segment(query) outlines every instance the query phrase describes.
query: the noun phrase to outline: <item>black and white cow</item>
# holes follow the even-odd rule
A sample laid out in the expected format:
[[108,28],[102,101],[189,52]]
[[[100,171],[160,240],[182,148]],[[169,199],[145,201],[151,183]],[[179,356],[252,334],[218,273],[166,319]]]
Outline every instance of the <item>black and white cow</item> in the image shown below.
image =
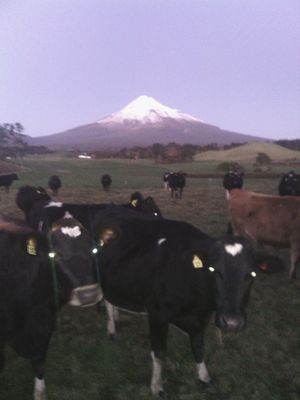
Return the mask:
[[[67,213],[71,214],[74,217],[87,229],[91,232],[91,224],[97,212],[104,210],[110,205],[106,204],[79,204],[75,203],[49,202],[41,201],[38,199],[34,204],[30,203],[30,207],[23,208],[19,207],[25,212],[25,217],[28,224],[35,229],[46,234],[54,222],[58,219],[63,217]],[[153,198],[149,196],[145,198],[141,193],[136,192],[131,195],[130,202],[122,204],[120,207],[125,210],[129,209],[139,214],[148,215],[154,217],[162,217],[159,207],[156,204]],[[118,314],[118,310],[107,302],[106,301],[107,321],[107,326],[108,336],[113,339],[116,337],[116,322],[119,318]],[[25,190],[20,191],[20,197],[17,193],[17,204],[22,200],[21,204],[22,206],[25,202],[27,191]]]
[[185,188],[186,184],[186,173],[180,171],[178,172],[171,172],[168,177],[168,186],[170,190],[171,194],[171,197],[180,198],[182,197],[184,188]]
[[17,174],[15,173],[9,173],[11,174],[0,175],[0,186],[2,186],[4,187],[6,192],[8,193],[11,185],[14,180],[19,180],[19,178]]
[[218,241],[214,239],[187,223],[163,219],[148,218],[117,207],[112,206],[98,213],[94,220],[93,230],[100,249],[98,253],[100,269],[101,284],[105,298],[113,305],[136,312],[146,312],[148,316],[153,370],[152,372],[151,387],[152,394],[156,396],[163,392],[162,378],[161,374],[163,356],[166,350],[168,328],[169,324],[173,324],[189,335],[193,354],[197,365],[198,380],[209,383],[211,379],[206,368],[203,356],[204,333],[209,320],[214,312],[217,326],[224,330],[237,331],[242,330],[246,324],[246,306],[255,273],[255,261],[250,247],[244,238],[232,237]]
[[281,196],[300,196],[300,176],[293,171],[290,171],[287,173],[282,174],[281,180],[280,180],[278,188],[278,194]]
[[57,175],[53,175],[49,177],[48,184],[49,189],[52,191],[53,196],[57,196],[58,194],[59,189],[62,187],[62,183],[60,177]]
[[44,236],[28,227],[17,225],[13,223],[0,223],[0,369],[5,366],[4,347],[8,343],[20,356],[30,360],[34,374],[34,400],[47,400],[44,377],[47,351],[52,334],[55,328],[56,316],[59,309],[66,303],[76,306],[86,306],[95,304],[102,298],[102,292],[99,285],[94,283],[93,258],[89,234],[75,219],[66,217],[56,222],[49,231],[49,240]]

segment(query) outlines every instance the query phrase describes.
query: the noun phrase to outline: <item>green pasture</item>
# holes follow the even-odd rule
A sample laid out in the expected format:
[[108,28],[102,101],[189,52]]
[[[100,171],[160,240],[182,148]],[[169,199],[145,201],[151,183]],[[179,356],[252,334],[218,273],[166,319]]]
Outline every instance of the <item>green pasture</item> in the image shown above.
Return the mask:
[[[248,327],[243,333],[223,335],[224,345],[220,344],[213,322],[209,325],[206,337],[206,364],[216,383],[214,389],[204,389],[196,382],[194,365],[187,337],[171,326],[169,334],[168,355],[164,371],[164,380],[167,400],[300,400],[300,273],[297,280],[290,282],[286,271],[272,275],[257,274],[248,309]],[[127,202],[132,192],[139,190],[146,196],[153,196],[164,216],[189,222],[211,235],[220,236],[226,231],[227,219],[226,201],[221,176],[217,178],[188,178],[183,199],[171,199],[169,193],[163,190],[162,174],[166,170],[183,170],[191,174],[215,172],[216,162],[206,162],[172,165],[155,164],[151,161],[131,160],[83,160],[50,156],[46,158],[33,157],[23,160],[23,170],[18,173],[20,180],[14,182],[8,194],[0,190],[0,212],[8,214],[23,216],[14,203],[17,188],[25,184],[47,186],[48,177],[53,174],[60,175],[63,186],[56,200],[78,202]],[[104,309],[97,311],[95,307],[83,309],[66,307],[61,312],[57,330],[52,339],[48,356],[46,380],[49,400],[151,400],[149,386],[151,367],[148,339],[147,321],[145,317],[122,313],[117,341],[113,342],[108,339],[106,333],[106,318]],[[32,400],[33,381],[30,363],[17,356],[11,349],[6,348],[6,366],[0,377],[0,400]],[[245,179],[245,188],[266,193],[276,193],[278,179]],[[110,193],[104,193],[99,181],[103,173],[110,173],[113,182]],[[273,253],[281,256],[288,266],[288,252],[276,249],[269,249]]]

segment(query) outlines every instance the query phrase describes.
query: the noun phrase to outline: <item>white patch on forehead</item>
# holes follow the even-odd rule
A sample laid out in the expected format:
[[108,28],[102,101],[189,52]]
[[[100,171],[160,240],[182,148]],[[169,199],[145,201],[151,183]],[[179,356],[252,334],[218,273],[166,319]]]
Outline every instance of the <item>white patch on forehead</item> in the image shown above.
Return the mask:
[[232,245],[225,245],[225,250],[227,253],[233,255],[231,256],[235,256],[240,253],[242,253],[241,252],[243,248],[242,244],[238,243],[236,243]]
[[71,237],[77,237],[81,235],[81,231],[79,226],[74,226],[76,227],[62,227],[61,230],[62,233]]
[[48,208],[46,207],[60,207],[60,209],[63,205],[63,203],[61,202],[50,202],[44,207]]
[[73,218],[73,216],[67,211],[66,211],[63,218]]
[[157,243],[159,244],[157,245],[160,245],[168,239],[165,238],[160,238]]

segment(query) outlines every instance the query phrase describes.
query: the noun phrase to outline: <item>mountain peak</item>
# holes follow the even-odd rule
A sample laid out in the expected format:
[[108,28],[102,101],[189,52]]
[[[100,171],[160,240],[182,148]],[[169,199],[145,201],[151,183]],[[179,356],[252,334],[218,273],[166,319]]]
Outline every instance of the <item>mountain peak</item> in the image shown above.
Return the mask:
[[184,114],[177,110],[164,105],[160,103],[153,98],[145,95],[141,95],[132,101],[123,108],[118,112],[112,114],[98,121],[98,123],[108,123],[130,121],[138,121],[142,123],[153,123],[161,121],[165,118],[169,118],[179,120],[200,121],[188,114]]

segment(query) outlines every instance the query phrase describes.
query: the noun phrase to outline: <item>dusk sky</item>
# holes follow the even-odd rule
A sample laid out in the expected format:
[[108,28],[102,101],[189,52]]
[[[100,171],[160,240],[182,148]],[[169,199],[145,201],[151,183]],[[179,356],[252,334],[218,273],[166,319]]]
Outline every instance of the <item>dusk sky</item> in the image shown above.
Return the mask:
[[274,139],[300,138],[300,0],[9,0],[0,0],[0,124],[20,122],[25,128],[24,133],[31,136],[40,136],[56,133],[84,124],[91,123],[119,110],[140,95],[150,96],[165,105],[227,130]]

